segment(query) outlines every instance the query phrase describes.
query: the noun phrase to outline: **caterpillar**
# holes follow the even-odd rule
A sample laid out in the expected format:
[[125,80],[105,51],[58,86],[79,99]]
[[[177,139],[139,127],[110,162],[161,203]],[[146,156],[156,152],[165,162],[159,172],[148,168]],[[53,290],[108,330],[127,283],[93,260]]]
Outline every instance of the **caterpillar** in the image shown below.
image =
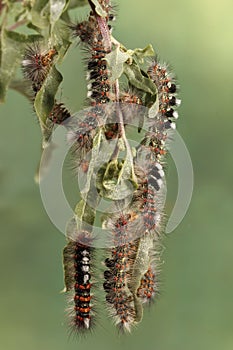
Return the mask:
[[[37,94],[40,90],[51,68],[54,63],[54,59],[58,52],[54,48],[48,49],[42,48],[41,42],[35,42],[29,46],[25,50],[24,57],[22,61],[22,69],[25,79],[30,80],[32,84],[32,89],[34,93],[32,100],[34,100]],[[70,112],[66,108],[63,103],[58,103],[55,101],[54,105],[49,115],[48,114],[48,119],[54,124],[61,124],[67,119],[71,117]]]
[[110,28],[108,26],[108,22],[114,18],[111,13],[112,7],[109,1],[99,1],[100,4],[106,13],[106,17],[102,18],[95,13],[95,9],[91,2],[90,5],[92,10],[87,21],[84,21],[75,25],[71,25],[70,27],[73,33],[73,37],[79,37],[81,43],[82,43],[87,55],[86,61],[87,63],[87,69],[88,91],[87,96],[92,106],[107,103],[112,100],[113,100],[112,85],[109,78],[109,71],[107,67],[107,63],[105,57],[111,50]]
[[[104,113],[101,105],[105,104],[110,101],[111,89],[111,84],[109,78],[109,72],[107,68],[107,64],[104,59],[106,54],[110,52],[109,42],[105,40],[110,38],[109,32],[110,28],[106,25],[110,18],[110,6],[108,1],[101,1],[101,5],[108,15],[105,19],[100,19],[91,3],[92,10],[88,19],[74,26],[70,26],[74,36],[78,36],[87,54],[87,67],[89,84],[88,85],[88,97],[92,108],[85,114],[83,119],[78,121],[77,127],[68,134],[69,140],[73,142],[72,152],[76,163],[82,165],[86,155],[93,148],[93,140],[96,133],[102,122]],[[65,280],[69,282],[66,284],[69,288],[71,285],[74,292],[74,304],[71,315],[71,322],[77,330],[89,330],[93,322],[93,314],[92,307],[90,302],[91,296],[90,270],[93,263],[91,257],[93,250],[88,247],[88,244],[84,245],[76,242],[70,242],[64,252],[64,266],[69,266],[73,264],[73,274],[70,269],[65,267]]]
[[128,286],[128,281],[130,274],[130,270],[131,264],[134,259],[137,249],[137,241],[130,240],[129,233],[129,226],[134,217],[133,213],[125,213],[121,212],[115,215],[106,222],[106,226],[111,232],[111,240],[113,247],[110,251],[110,257],[105,260],[105,266],[109,269],[104,272],[105,283],[104,281],[103,287],[106,293],[106,301],[110,314],[114,319],[117,326],[121,331],[126,332],[124,331],[131,332],[131,327],[135,324],[136,312],[134,297]]
[[152,301],[156,300],[159,295],[160,280],[159,279],[161,262],[162,246],[160,237],[153,237],[152,245],[148,252],[149,258],[148,262],[148,266],[145,272],[141,278],[140,283],[137,290],[137,296],[141,301],[143,305],[150,305]]
[[112,88],[109,77],[109,71],[107,67],[107,63],[104,59],[106,55],[111,50],[106,49],[100,39],[97,45],[93,46],[91,51],[91,55],[88,60],[87,69],[88,71],[87,78],[90,82],[88,85],[88,92],[87,96],[90,100],[92,105],[96,105],[100,104],[107,103],[113,99]]
[[105,261],[105,265],[107,269],[104,273],[105,280],[103,287],[106,293],[106,302],[111,315],[114,319],[119,330],[123,332],[130,332],[132,328],[141,321],[143,314],[143,304],[148,303],[158,294],[158,269],[157,256],[161,257],[158,247],[158,243],[153,236],[148,233],[133,239],[134,235],[133,230],[134,226],[130,224],[137,222],[137,215],[133,212],[129,210],[124,212],[120,211],[107,220],[106,227],[111,231],[113,248],[110,249],[110,256]]
[[86,231],[81,231],[77,236],[77,240],[70,240],[63,251],[64,274],[65,284],[65,292],[68,292],[69,296],[69,301],[70,307],[68,311],[69,317],[69,323],[72,330],[77,331],[83,331],[91,329],[93,322],[94,313],[91,301],[92,301],[92,295],[91,291],[92,287],[91,276],[91,267],[93,262],[94,254],[93,248],[91,247],[92,241],[90,233]]
[[147,133],[145,138],[141,143],[150,147],[149,148],[155,152],[156,159],[159,160],[162,156],[166,154],[166,149],[165,145],[167,138],[169,129],[175,129],[176,127],[175,121],[178,119],[178,113],[176,109],[181,104],[181,100],[176,97],[177,90],[177,86],[174,79],[172,75],[168,70],[165,64],[159,63],[156,57],[152,62],[148,69],[148,75],[157,87],[158,91],[158,105],[159,105],[157,114],[152,118],[148,124],[149,126],[149,132]]
[[175,126],[174,120],[178,119],[178,112],[174,108],[180,106],[181,100],[176,97],[177,86],[172,75],[168,71],[166,66],[159,63],[157,59],[154,59],[148,70],[148,74],[151,79],[156,85],[158,90],[159,108],[157,119],[161,119],[163,122],[163,126],[165,130],[170,128],[174,130]]
[[77,117],[78,118],[73,118],[73,122],[70,122],[68,126],[67,125],[68,130],[67,137],[69,142],[71,146],[71,152],[74,164],[75,169],[79,168],[80,165],[86,163],[88,160],[88,152],[93,148],[93,142],[94,138],[98,131],[102,126],[104,122],[105,114],[105,110],[100,106],[96,106],[88,109],[82,114],[81,118]]
[[158,162],[153,163],[149,162],[147,164],[136,161],[135,168],[135,173],[137,177],[138,181],[138,186],[137,190],[133,193],[132,204],[133,208],[141,214],[139,217],[141,219],[141,223],[140,227],[141,233],[156,232],[159,236],[160,230],[162,214],[162,210],[161,201],[163,193],[162,192],[164,172],[161,164]]
[[64,105],[63,103],[55,103],[53,108],[48,117],[48,119],[52,121],[53,124],[61,124],[66,120],[71,117],[71,115],[70,113]]
[[[95,13],[95,9],[91,2],[90,5],[92,9],[87,20],[77,24],[73,24],[69,26],[72,32],[73,37],[78,37],[82,46],[82,48],[86,55],[87,81],[88,81],[87,90],[88,105],[92,107],[88,116],[78,123],[78,127],[75,132],[71,132],[70,137],[71,141],[76,141],[72,149],[73,157],[75,161],[75,166],[79,166],[86,155],[92,148],[93,144],[93,139],[96,134],[98,128],[103,125],[102,120],[106,112],[106,111],[100,107],[113,100],[112,85],[109,76],[109,71],[105,57],[111,50],[110,29],[108,26],[109,21],[113,20],[112,7],[109,1],[99,1],[102,8],[106,13],[106,18],[101,18]],[[115,126],[108,125],[105,133],[106,139],[116,138],[118,130],[114,130]]]
[[57,53],[55,49],[51,48],[46,50],[42,48],[41,42],[35,42],[27,47],[25,51],[24,57],[22,63],[22,68],[24,77],[32,82],[32,88],[35,94],[39,91],[53,63],[54,58]]
[[156,292],[156,288],[155,273],[151,265],[150,265],[147,271],[142,278],[140,282],[140,285],[137,291],[137,296],[142,299],[143,304],[144,303],[149,302],[154,298]]
[[137,148],[138,153],[147,153],[146,159],[151,162],[163,162],[163,159],[167,152],[166,142],[170,131],[176,128],[175,122],[179,117],[177,109],[182,101],[176,97],[177,91],[177,86],[172,74],[167,69],[166,65],[158,62],[157,58],[155,58],[150,65],[147,71],[148,75],[158,88],[158,110],[156,114],[146,120],[146,126],[148,130],[140,144]]

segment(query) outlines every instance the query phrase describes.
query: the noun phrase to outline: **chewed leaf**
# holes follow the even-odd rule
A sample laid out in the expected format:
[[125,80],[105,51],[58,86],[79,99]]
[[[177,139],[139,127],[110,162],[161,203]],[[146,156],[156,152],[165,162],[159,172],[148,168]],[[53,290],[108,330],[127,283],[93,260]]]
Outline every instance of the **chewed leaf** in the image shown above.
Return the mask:
[[152,82],[152,80],[143,75],[142,72],[136,62],[134,62],[131,64],[124,63],[124,72],[128,79],[131,85],[137,88],[138,89],[150,94],[151,95],[157,95],[157,89],[156,85]]
[[65,289],[64,291],[66,292],[71,290],[74,284],[74,275],[71,273],[70,272],[72,266],[72,262],[70,258],[71,254],[70,255],[70,251],[72,251],[74,243],[75,242],[71,241],[64,247],[63,252],[63,260],[64,278]]
[[102,17],[106,17],[107,15],[106,10],[105,12],[99,3],[99,1],[97,0],[90,0],[91,3],[95,6],[95,10],[98,15]]
[[151,260],[149,252],[153,249],[153,237],[152,237],[148,234],[146,235],[145,235],[139,239],[138,247],[136,256],[132,264],[131,269],[131,278],[128,285],[129,289],[132,293],[134,297],[135,307],[135,320],[136,322],[140,322],[143,316],[143,310],[142,305],[140,301],[137,296],[137,291],[140,285],[141,281],[141,280],[148,269]]
[[51,69],[40,90],[37,94],[35,99],[34,106],[41,125],[46,127],[46,122],[47,118],[53,107],[54,103],[54,99],[59,86],[62,80],[62,76],[60,72],[53,66]]
[[132,193],[132,189],[130,189],[130,184],[129,180],[130,178],[130,174],[127,178],[127,176],[124,172],[120,173],[123,167],[123,163],[115,160],[107,164],[105,172],[102,181],[102,185],[103,187],[101,193],[103,197],[113,200],[119,200],[123,199]]
[[64,10],[66,6],[69,1],[70,0],[51,0],[49,1],[50,5],[50,22],[52,26],[53,28],[53,26],[58,19],[59,19]]
[[70,0],[68,4],[68,9],[72,9],[77,7],[81,7],[86,5],[88,4],[88,0]]
[[82,229],[85,223],[91,226],[94,224],[96,211],[95,209],[98,205],[99,201],[99,197],[96,194],[96,189],[94,185],[94,178],[96,158],[98,157],[101,142],[102,134],[100,130],[99,130],[94,138],[93,143],[92,155],[91,160],[89,164],[87,178],[86,182],[85,187],[81,192],[82,198],[76,206],[75,210],[76,218],[76,225],[78,229]]
[[77,230],[82,229],[82,223],[86,223],[92,226],[94,224],[95,218],[95,210],[91,207],[88,205],[87,200],[83,200],[83,199],[76,205],[75,212],[77,218],[76,219]]
[[147,235],[142,235],[139,242],[137,254],[136,258],[132,267],[132,279],[130,287],[130,289],[134,294],[138,288],[140,284],[141,277],[145,274],[148,269],[150,262],[150,255],[147,253],[152,250],[153,250],[153,238],[154,237],[149,234],[145,234]]
[[128,61],[129,60],[132,64],[133,58],[133,56],[136,56],[140,63],[143,63],[145,57],[155,56],[154,50],[152,46],[153,45],[149,45],[143,49],[138,48],[134,50],[131,50],[123,51],[120,45],[117,46],[117,47],[108,54],[107,54],[105,58],[108,63],[111,70],[111,78],[113,81],[120,78],[124,71],[124,63]]
[[40,0],[42,1],[35,1],[32,7],[31,12],[31,21],[32,25],[41,29],[47,28],[48,30],[50,23],[50,9],[49,2],[44,0]]
[[100,177],[98,180],[98,188],[101,195],[105,198],[115,201],[121,200],[132,194],[132,193],[137,186],[136,179],[134,174],[133,165],[131,160],[131,156],[126,152],[123,161],[117,160],[113,160],[111,161],[103,167],[100,173]]
[[150,44],[143,49],[138,48],[133,51],[134,55],[137,57],[141,64],[142,63],[143,63],[145,57],[151,57],[155,56],[155,53],[153,48],[151,44]]
[[148,112],[148,117],[151,118],[155,118],[157,115],[159,111],[159,100],[158,97],[149,109]]
[[51,41],[56,49],[58,53],[57,60],[56,60],[58,64],[62,62],[66,53],[69,48],[71,43],[69,39],[70,39],[70,34],[66,27],[66,23],[64,22],[60,19],[54,24],[53,29],[51,33]]
[[124,64],[131,56],[130,54],[121,50],[120,46],[119,46],[114,50],[108,54],[107,54],[105,58],[111,70],[111,79],[114,81],[120,78],[124,71]]
[[[30,19],[31,25],[35,27],[36,30],[45,29],[49,30],[54,29],[53,28],[55,24],[61,17],[61,16],[67,8],[69,4],[70,0],[50,0],[48,1],[43,0],[39,1],[36,1],[32,7],[30,14]],[[81,6],[83,5],[83,1],[80,1],[80,3],[76,3],[74,7]]]
[[83,199],[84,197],[85,199],[88,195],[88,193],[91,189],[91,184],[93,180],[93,176],[95,172],[95,169],[96,163],[98,160],[98,158],[100,151],[102,136],[101,130],[99,130],[95,136],[93,142],[93,147],[91,151],[91,156],[92,154],[91,160],[89,164],[88,170],[87,177],[84,189],[81,191]]

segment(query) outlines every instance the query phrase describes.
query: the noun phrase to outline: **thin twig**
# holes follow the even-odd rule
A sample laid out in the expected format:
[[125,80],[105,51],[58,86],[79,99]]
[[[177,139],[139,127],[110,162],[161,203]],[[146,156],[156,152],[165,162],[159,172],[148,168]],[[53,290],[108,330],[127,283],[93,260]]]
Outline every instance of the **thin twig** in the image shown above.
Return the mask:
[[105,49],[110,52],[112,47],[111,36],[110,31],[107,24],[106,19],[98,15],[96,15],[97,21],[103,38]]
[[119,80],[117,79],[115,83],[115,90],[117,105],[117,112],[119,123],[119,132],[120,136],[124,142],[130,161],[131,164],[133,164],[133,157],[131,149],[131,147],[126,136],[124,124],[124,120],[120,104],[119,103]]
[[22,25],[26,24],[28,22],[26,21],[28,20],[24,19],[20,21],[19,21],[12,25],[13,26],[8,27],[8,31],[12,31],[16,29]]

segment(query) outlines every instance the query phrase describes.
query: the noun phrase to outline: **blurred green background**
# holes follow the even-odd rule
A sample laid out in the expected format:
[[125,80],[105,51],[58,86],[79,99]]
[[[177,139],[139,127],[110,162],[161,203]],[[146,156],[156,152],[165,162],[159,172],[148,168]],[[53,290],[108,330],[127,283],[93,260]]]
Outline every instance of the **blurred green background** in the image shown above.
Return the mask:
[[[195,180],[195,186],[191,206],[182,223],[166,240],[162,273],[163,284],[160,299],[151,309],[146,311],[142,324],[129,336],[119,337],[103,311],[104,316],[90,337],[82,340],[68,338],[64,319],[65,297],[58,292],[63,289],[63,278],[61,254],[66,239],[52,225],[43,208],[38,188],[33,179],[40,154],[40,131],[31,107],[25,99],[14,92],[9,92],[6,104],[0,106],[1,125],[0,132],[0,215],[1,224],[0,261],[1,288],[0,293],[0,347],[7,350],[76,349],[83,346],[87,349],[118,349],[197,350],[233,350],[233,344],[233,187],[232,136],[233,132],[232,113],[233,89],[233,20],[233,1],[225,0],[218,3],[211,0],[167,1],[145,0],[141,3],[132,0],[116,1],[119,8],[114,35],[129,48],[142,47],[151,42],[161,58],[170,63],[177,75],[181,90],[182,105],[179,111],[178,129],[186,143],[193,161]],[[72,48],[65,62],[60,68],[64,75],[62,99],[74,111],[80,110],[85,94],[85,79],[79,49]],[[169,178],[169,188],[172,194],[176,191],[176,180],[171,166]]]

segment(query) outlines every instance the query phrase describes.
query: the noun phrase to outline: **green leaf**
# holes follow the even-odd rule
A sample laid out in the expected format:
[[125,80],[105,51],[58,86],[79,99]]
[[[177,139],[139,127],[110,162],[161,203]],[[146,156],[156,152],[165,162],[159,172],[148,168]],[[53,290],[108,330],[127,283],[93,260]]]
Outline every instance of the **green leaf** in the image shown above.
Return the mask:
[[51,33],[50,40],[53,43],[53,47],[55,47],[58,53],[58,58],[57,56],[56,61],[57,63],[61,63],[63,60],[65,55],[69,48],[71,44],[70,40],[70,34],[68,30],[67,31],[67,26],[65,22],[64,21],[60,19],[54,24],[53,29]]
[[151,57],[155,56],[155,53],[153,48],[151,44],[150,44],[143,49],[138,48],[134,50],[133,49],[133,53],[137,58],[140,62],[141,63],[145,62],[144,61],[144,58],[147,57]]
[[91,189],[91,185],[93,181],[93,177],[95,173],[96,164],[98,163],[100,153],[101,143],[101,142],[103,138],[102,131],[99,129],[93,140],[93,146],[91,152],[91,158],[88,169],[87,178],[84,189],[81,191],[82,195],[83,198],[87,198],[88,194],[88,193]]
[[136,294],[133,295],[134,299],[135,314],[134,321],[137,323],[141,322],[141,321],[143,317],[143,308],[141,300],[138,298]]
[[48,1],[46,0],[35,0],[33,7],[32,5],[31,14],[31,23],[35,26],[41,29],[47,29],[47,31],[49,31],[50,23],[50,5]]
[[131,195],[137,186],[136,178],[135,178],[132,161],[131,160],[131,156],[126,150],[125,155],[123,160],[115,159],[103,165],[98,174],[96,185],[98,189],[101,196],[108,199],[115,201],[117,200],[121,200]]
[[122,162],[117,160],[111,160],[106,166],[105,170],[104,175],[101,182],[103,187],[101,192],[102,196],[109,199],[114,200],[122,199],[122,193],[124,199],[126,195],[124,195],[128,188],[126,187],[124,183],[120,183],[120,186],[118,186],[119,182],[119,176],[122,166]]
[[54,24],[58,21],[58,20],[62,14],[69,2],[69,0],[51,0],[49,1],[50,5],[50,22],[53,29]]
[[72,9],[77,7],[81,7],[87,5],[88,3],[88,1],[86,0],[70,0],[69,4],[68,5],[68,9]]
[[[126,160],[121,164],[119,163],[115,170],[115,172],[114,176],[110,177],[109,176],[113,169],[110,169],[115,165],[110,163],[107,168],[105,174],[103,182],[104,191],[103,192],[103,196],[108,199],[115,200],[113,201],[120,200],[121,200],[127,197],[132,194],[133,190],[132,189],[132,185],[130,179],[131,179],[131,175],[130,168],[128,168],[126,172],[124,171],[126,168],[125,164],[127,164]],[[129,176],[127,178],[127,172],[129,172]]]
[[72,254],[74,251],[75,242],[71,241],[64,247],[63,252],[63,262],[64,280],[65,288],[64,292],[68,292],[69,291],[73,288],[75,280],[73,272],[73,263]]
[[111,71],[111,80],[114,81],[120,78],[124,71],[124,64],[127,60],[131,58],[131,55],[127,52],[123,52],[119,45],[118,47],[117,45],[116,49],[107,54],[105,58],[108,63],[109,66]]
[[157,95],[157,89],[156,85],[152,82],[152,80],[144,76],[140,68],[137,64],[138,63],[134,62],[131,64],[124,63],[124,72],[128,79],[130,84],[137,88],[138,89],[150,94],[151,95]]
[[25,46],[25,44],[29,43],[37,39],[42,38],[37,35],[31,35],[29,36],[15,32],[9,31],[2,29],[1,34],[1,39],[0,62],[0,103],[5,101],[6,92],[9,85],[11,81],[14,77],[17,69],[21,64],[22,56]]
[[[155,118],[157,115],[159,111],[159,100],[158,97],[149,109],[148,112],[148,117],[151,118]],[[152,104],[152,101],[151,102]]]
[[149,45],[143,49],[138,48],[134,50],[123,50],[121,46],[119,44],[117,47],[108,54],[107,54],[105,59],[106,59],[111,70],[111,79],[114,81],[120,78],[124,71],[124,63],[128,61],[129,60],[131,65],[133,61],[133,56],[135,56],[139,61],[139,63],[143,63],[145,57],[154,56],[155,54],[154,50],[152,46],[153,45]]
[[153,237],[148,233],[147,233],[140,238],[136,255],[132,268],[131,276],[132,276],[129,288],[134,295],[140,285],[140,282],[142,277],[147,271],[149,267],[151,260],[150,256],[148,252],[153,249]]
[[142,318],[143,314],[143,310],[142,305],[137,296],[137,291],[140,285],[142,279],[144,275],[147,271],[151,262],[151,258],[149,253],[153,248],[153,239],[149,234],[149,233],[138,239],[139,241],[136,256],[133,262],[131,267],[131,271],[130,275],[131,277],[128,284],[129,289],[132,293],[134,297],[135,309],[135,321],[140,322]]
[[89,164],[87,176],[87,180],[84,188],[81,192],[82,199],[77,205],[75,209],[76,219],[76,223],[78,230],[83,228],[83,224],[88,223],[87,224],[92,226],[94,224],[96,212],[96,208],[100,200],[99,196],[96,195],[95,178],[95,169],[97,160],[99,155],[101,144],[102,135],[102,131],[99,129],[93,140],[93,147],[91,153],[91,159]]
[[50,71],[43,84],[40,90],[37,94],[34,103],[34,107],[37,115],[39,119],[42,131],[44,137],[44,141],[48,139],[50,135],[50,131],[51,131],[47,124],[47,119],[54,105],[55,96],[59,86],[62,80],[62,76],[60,72],[53,66]]
[[104,11],[101,5],[100,5],[98,0],[90,0],[91,3],[95,6],[95,10],[98,15],[102,17],[106,17],[107,15],[106,11]]
[[94,224],[95,218],[95,210],[91,207],[88,204],[87,200],[83,200],[83,198],[76,206],[75,210],[76,218],[76,223],[78,231],[82,229],[83,227],[83,223],[85,226],[85,222],[86,223],[92,226]]

